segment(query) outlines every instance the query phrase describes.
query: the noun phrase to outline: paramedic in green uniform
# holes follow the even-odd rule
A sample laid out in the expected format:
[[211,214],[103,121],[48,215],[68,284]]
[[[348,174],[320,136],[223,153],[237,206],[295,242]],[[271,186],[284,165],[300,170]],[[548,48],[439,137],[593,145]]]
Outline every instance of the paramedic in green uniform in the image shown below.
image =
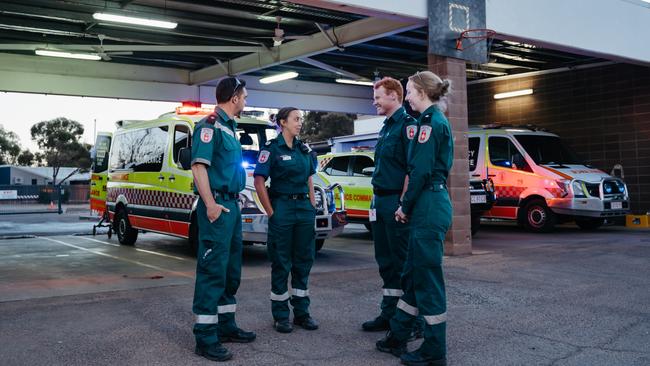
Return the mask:
[[[293,309],[293,323],[307,330],[316,330],[319,324],[310,316],[309,307],[310,303],[308,284],[308,279],[315,255],[315,207],[314,190],[311,176],[315,173],[315,164],[309,147],[297,139],[303,123],[302,113],[298,109],[291,107],[284,107],[277,114],[275,120],[282,133],[268,141],[260,151],[254,174],[254,182],[257,194],[268,216],[268,231],[267,250],[272,263],[271,274],[271,309],[274,320],[274,328],[280,333],[289,333],[294,329],[289,321],[289,299]],[[289,293],[287,282],[291,274],[291,294]],[[270,187],[267,191],[265,182],[270,177]]]
[[362,324],[363,331],[387,331],[390,327],[389,322],[395,312],[398,300],[403,293],[400,280],[408,246],[408,224],[396,221],[394,214],[398,207],[408,181],[407,170],[407,157],[409,142],[414,138],[417,126],[415,120],[402,108],[403,90],[401,83],[397,80],[386,77],[374,84],[374,104],[378,114],[386,117],[375,148],[374,158],[375,166],[371,183],[373,187],[373,199],[369,217],[374,241],[375,258],[379,268],[379,273],[383,281],[382,289],[383,295],[380,315]]
[[[442,264],[445,235],[451,224],[452,208],[446,186],[447,178],[453,162],[453,138],[450,126],[441,109],[445,107],[445,96],[448,92],[450,83],[429,71],[416,73],[408,79],[406,99],[414,110],[421,113],[418,122],[418,131],[409,149],[408,164],[409,182],[400,207],[395,213],[395,220],[410,222],[410,233],[408,253],[402,277],[403,295],[398,302],[396,314],[391,320],[391,329],[385,338],[377,342],[376,346],[381,351],[400,356],[402,363],[408,365],[446,365],[446,298]],[[424,341],[418,350],[406,353],[406,343],[417,315],[425,319]]]
[[244,81],[230,77],[221,80],[216,88],[217,106],[214,113],[202,120],[196,125],[192,139],[192,170],[194,178],[195,190],[200,196],[196,210],[199,238],[195,290],[193,308],[196,319],[193,331],[196,339],[195,353],[211,360],[224,361],[232,358],[232,354],[220,342],[234,342],[245,343],[253,341],[256,337],[255,333],[242,330],[235,323],[236,302],[235,295],[239,287],[241,274],[242,240],[241,214],[238,202],[238,193],[245,188],[245,172],[242,166],[241,146],[237,138],[235,116],[239,115],[246,103],[247,93]]

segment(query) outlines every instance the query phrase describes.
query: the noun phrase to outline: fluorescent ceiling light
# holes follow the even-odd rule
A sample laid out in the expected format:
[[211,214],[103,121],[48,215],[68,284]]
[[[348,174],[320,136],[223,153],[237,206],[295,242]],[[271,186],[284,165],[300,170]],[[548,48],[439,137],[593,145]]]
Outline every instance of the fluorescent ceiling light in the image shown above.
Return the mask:
[[527,62],[538,63],[547,63],[544,61],[531,59],[520,56],[507,54],[506,53],[496,52],[490,52],[490,55],[506,59],[517,61]]
[[533,89],[522,89],[524,90],[510,91],[512,92],[499,93],[494,95],[494,99],[501,99],[515,97],[520,96],[529,95],[533,94]]
[[336,79],[336,82],[339,83],[357,85],[368,86],[372,86],[375,84],[371,81],[356,80],[348,79]]
[[161,28],[169,29],[173,29],[177,27],[177,23],[175,22],[156,20],[145,18],[141,18],[111,14],[98,12],[93,14],[93,18],[97,20],[107,21],[114,22],[139,25]]
[[285,80],[296,78],[299,74],[296,72],[287,72],[283,73],[259,79],[259,82],[263,84],[267,84]]
[[509,75],[505,72],[494,71],[486,70],[480,70],[468,69],[467,72],[482,74],[489,75],[500,76],[502,76]]
[[36,55],[53,57],[68,58],[86,60],[90,60],[97,61],[102,59],[99,55],[90,53],[77,53],[73,52],[61,51],[42,49],[35,50]]

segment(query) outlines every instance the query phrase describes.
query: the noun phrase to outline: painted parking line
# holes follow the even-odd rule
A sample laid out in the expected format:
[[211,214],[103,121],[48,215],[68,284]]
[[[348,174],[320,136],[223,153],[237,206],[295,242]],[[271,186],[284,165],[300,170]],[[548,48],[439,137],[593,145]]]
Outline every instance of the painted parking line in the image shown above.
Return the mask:
[[85,248],[72,244],[46,237],[37,237],[39,238],[54,242],[65,246],[88,252],[97,255],[108,257],[117,260],[156,270],[165,272],[173,274],[179,276],[187,278],[194,279],[194,276],[188,275],[185,273],[175,271],[149,264],[138,261],[136,261],[121,257],[86,248]]
[[[164,257],[174,259],[181,261],[190,261],[190,259],[171,255],[163,253],[148,250],[137,248],[131,248],[139,252],[141,252]],[[124,247],[121,245],[107,242],[95,239],[78,236],[73,237],[78,238],[103,244],[118,247]]]

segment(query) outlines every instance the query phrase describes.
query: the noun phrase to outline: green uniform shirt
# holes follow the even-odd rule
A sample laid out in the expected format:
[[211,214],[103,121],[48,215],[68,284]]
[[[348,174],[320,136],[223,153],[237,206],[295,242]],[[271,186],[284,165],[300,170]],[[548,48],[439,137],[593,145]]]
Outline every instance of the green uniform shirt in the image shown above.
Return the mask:
[[407,173],[407,158],[409,143],[414,137],[417,129],[416,122],[414,118],[407,114],[404,108],[400,107],[393,115],[386,119],[380,132],[374,155],[375,167],[371,183],[374,188],[386,190],[401,190]]
[[403,197],[402,209],[405,214],[409,214],[423,189],[428,189],[432,183],[446,184],[448,175],[453,163],[453,138],[449,123],[443,113],[434,105],[425,110],[417,121],[417,134],[410,144],[408,158],[408,169],[409,179],[408,188]]
[[309,193],[308,178],[316,172],[314,159],[310,148],[299,140],[294,137],[292,149],[287,145],[282,134],[273,139],[269,140],[259,154],[255,170],[253,175],[259,175],[265,178],[271,177],[270,194],[288,194]]
[[[215,113],[203,119],[196,125],[192,139],[192,164],[199,163],[206,164],[211,190],[226,193],[238,193],[245,188],[246,173],[242,165],[242,157],[241,146],[236,136],[236,122],[220,109],[216,108]],[[194,191],[198,193],[196,186]]]

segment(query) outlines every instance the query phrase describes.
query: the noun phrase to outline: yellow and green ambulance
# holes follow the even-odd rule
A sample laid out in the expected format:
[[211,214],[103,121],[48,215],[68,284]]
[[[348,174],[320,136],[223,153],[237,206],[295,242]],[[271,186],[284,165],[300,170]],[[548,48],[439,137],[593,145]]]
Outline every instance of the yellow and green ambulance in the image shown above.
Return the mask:
[[[118,121],[111,146],[108,162],[108,179],[106,204],[110,220],[121,244],[134,245],[139,232],[156,232],[189,239],[191,246],[196,249],[197,227],[195,213],[198,196],[193,193],[193,178],[191,170],[181,164],[181,156],[190,150],[194,125],[213,110],[189,105],[184,105],[151,121]],[[255,191],[253,183],[253,172],[260,146],[278,134],[273,124],[254,118],[244,117],[237,120],[237,136],[243,148],[243,164],[247,173],[246,189],[241,193],[243,239],[246,244],[266,243],[267,217]],[[317,250],[322,247],[325,239],[339,234],[346,223],[345,208],[335,209],[332,189],[318,179],[314,179],[318,211],[315,221]]]

